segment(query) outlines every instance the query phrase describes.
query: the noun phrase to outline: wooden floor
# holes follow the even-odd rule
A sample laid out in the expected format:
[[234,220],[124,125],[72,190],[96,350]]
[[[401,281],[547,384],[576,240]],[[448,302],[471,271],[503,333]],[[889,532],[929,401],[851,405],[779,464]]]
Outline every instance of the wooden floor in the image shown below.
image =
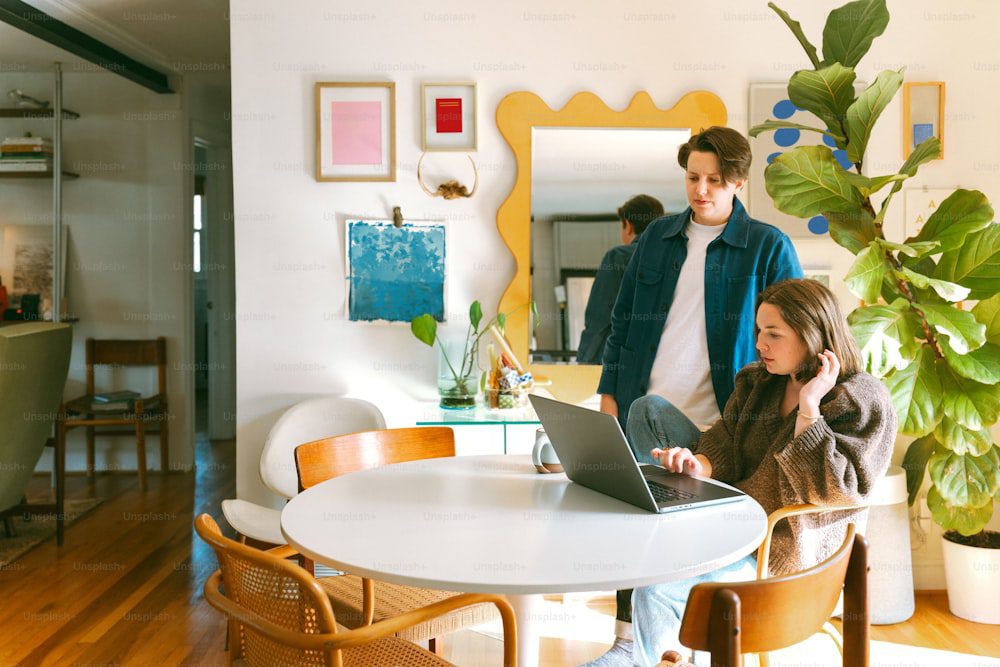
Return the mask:
[[[198,442],[198,474],[150,475],[149,491],[140,493],[134,475],[100,475],[93,484],[78,476],[69,477],[69,497],[103,497],[104,503],[67,529],[65,545],[59,549],[51,539],[0,570],[0,665],[223,665],[224,622],[202,599],[201,585],[216,565],[212,552],[193,534],[192,517],[204,511],[221,518],[220,500],[235,496],[233,442]],[[904,624],[874,627],[872,638],[1000,658],[1000,628],[966,622],[949,614],[944,593],[918,595],[917,614]],[[499,642],[475,632],[461,632],[444,640],[445,656],[460,665],[500,663]],[[542,665],[576,665],[602,653],[605,644],[542,638]],[[31,496],[48,494],[46,478],[34,479]],[[590,603],[608,615],[613,613],[612,601]]]

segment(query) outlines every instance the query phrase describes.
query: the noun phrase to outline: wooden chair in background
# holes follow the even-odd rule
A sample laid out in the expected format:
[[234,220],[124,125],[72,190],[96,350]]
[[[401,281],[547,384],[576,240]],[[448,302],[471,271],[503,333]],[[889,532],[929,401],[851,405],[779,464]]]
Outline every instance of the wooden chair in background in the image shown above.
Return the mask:
[[[86,427],[87,473],[92,476],[95,470],[95,436],[100,435],[121,435],[128,432],[121,429],[96,430],[100,427],[129,427],[135,431],[138,475],[141,489],[146,490],[146,462],[145,437],[147,433],[158,433],[160,442],[160,468],[165,474],[169,468],[169,412],[167,402],[166,371],[166,338],[160,337],[153,340],[97,340],[89,337],[86,342],[86,394],[65,403],[57,423],[57,436],[65,447],[66,432],[77,427]],[[95,393],[95,370],[96,366],[127,367],[157,367],[157,393],[149,397],[135,399],[129,408],[104,409],[96,406],[93,399]]]
[[869,639],[870,623],[867,592],[868,548],[864,537],[856,534],[852,523],[843,544],[830,558],[811,568],[798,573],[752,582],[698,584],[691,590],[680,629],[680,640],[683,645],[694,650],[711,652],[713,666],[736,667],[742,664],[742,653],[766,653],[799,643],[822,629],[837,604],[840,594],[844,594],[844,641],[842,663],[845,667],[867,667],[869,663]]
[[327,593],[309,573],[285,558],[295,551],[284,545],[265,552],[222,536],[215,521],[205,513],[195,520],[196,531],[215,551],[220,567],[205,583],[204,594],[207,601],[229,619],[229,664],[239,659],[253,665],[327,665],[339,667],[382,665],[405,665],[409,667],[441,667],[453,664],[399,637],[415,625],[429,623],[444,615],[459,613],[462,609],[487,604],[495,606],[502,620],[504,635],[504,665],[516,666],[516,626],[512,607],[502,596],[479,594],[455,595],[401,615],[353,630],[344,630],[339,625]]
[[[297,447],[294,453],[301,491],[337,476],[389,464],[455,455],[454,434],[449,427],[416,427],[367,431],[322,439]],[[340,622],[351,627],[377,622],[406,613],[417,607],[444,601],[452,597],[454,593],[399,585],[346,574],[317,580],[330,596],[333,607]],[[461,610],[403,630],[397,636],[410,641],[428,641],[432,651],[436,651],[436,638],[452,632],[490,621],[496,616],[488,605],[477,605]]]

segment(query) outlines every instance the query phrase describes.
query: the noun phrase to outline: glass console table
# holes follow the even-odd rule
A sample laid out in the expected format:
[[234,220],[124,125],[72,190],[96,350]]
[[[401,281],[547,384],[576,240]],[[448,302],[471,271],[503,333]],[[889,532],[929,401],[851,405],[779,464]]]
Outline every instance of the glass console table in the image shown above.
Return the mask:
[[[537,416],[530,407],[511,409],[490,409],[480,405],[473,409],[465,410],[448,410],[439,408],[436,404],[428,404],[422,408],[415,422],[417,426],[447,426],[456,427],[456,435],[460,436],[466,427],[494,427],[484,432],[482,428],[468,434],[478,438],[494,438],[493,433],[502,433],[502,454],[515,454],[530,453],[533,442],[533,431],[541,426]],[[526,430],[531,432],[530,443],[524,443]],[[518,441],[515,447],[513,442],[515,437]],[[512,436],[510,443],[507,436]]]

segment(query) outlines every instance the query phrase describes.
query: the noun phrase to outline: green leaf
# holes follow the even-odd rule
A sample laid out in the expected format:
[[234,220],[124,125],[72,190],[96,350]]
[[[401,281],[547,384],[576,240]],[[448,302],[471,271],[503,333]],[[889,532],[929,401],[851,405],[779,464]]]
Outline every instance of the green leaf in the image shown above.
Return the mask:
[[772,1],[767,4],[782,20],[789,28],[801,45],[815,68],[819,68],[820,63],[816,47],[809,42],[804,33],[799,22],[792,19],[788,13],[776,6]]
[[933,435],[927,435],[912,442],[906,449],[902,465],[906,474],[906,480],[908,492],[908,504],[912,506],[916,499],[923,481],[928,460],[939,446]]
[[902,266],[901,273],[906,279],[915,285],[924,289],[928,288],[932,289],[943,299],[950,302],[958,302],[968,297],[970,290],[958,284],[938,279],[932,278]]
[[540,320],[538,311],[537,304],[533,299],[530,303],[530,310],[532,318],[533,325],[533,329],[538,327]]
[[928,462],[929,473],[936,489],[949,504],[975,508],[992,502],[992,497],[1000,481],[1000,470],[995,465],[994,459],[987,454],[982,456],[974,456],[966,454],[958,454],[950,452],[935,453]]
[[969,454],[980,456],[986,453],[993,445],[989,431],[985,429],[967,429],[956,422],[946,415],[934,430],[934,436],[945,448],[958,454]]
[[906,180],[908,176],[904,174],[894,174],[875,177],[869,177],[852,172],[846,172],[846,178],[850,184],[857,188],[863,197],[868,197],[877,192],[889,184]]
[[988,342],[1000,344],[1000,292],[987,299],[980,301],[971,311],[978,321],[982,323],[986,326],[986,337]]
[[946,198],[929,217],[916,238],[906,240],[927,241],[940,241],[938,252],[946,252],[957,249],[963,246],[968,235],[989,225],[993,219],[994,211],[984,194],[978,191],[959,189]]
[[883,239],[879,239],[879,244],[888,249],[898,252],[900,252],[908,257],[915,258],[923,256],[932,251],[939,246],[939,242],[935,241],[903,243],[897,243],[889,241]]
[[[934,275],[936,270],[936,263],[928,256],[916,257],[916,258],[901,254],[899,258],[901,266],[926,276]],[[930,289],[925,289],[911,283],[909,287],[915,301],[920,303],[939,304],[947,304],[947,302]],[[883,298],[888,302],[904,296],[899,289],[899,280],[897,272],[887,273],[886,284],[883,289]]]
[[858,344],[868,372],[877,377],[882,377],[893,369],[904,369],[915,357],[921,346],[915,337],[919,327],[919,322],[908,306],[906,299],[898,299],[888,306],[876,305],[858,308],[851,312],[847,319],[852,333]]
[[935,368],[933,352],[929,346],[922,345],[913,362],[905,368],[895,371],[882,381],[889,390],[898,416],[899,429],[901,433],[918,437],[926,435],[932,431],[940,419],[939,410],[942,400],[940,380]]
[[781,154],[765,170],[766,190],[773,199],[776,208],[785,213],[803,218],[830,212],[855,213],[862,210],[862,201],[858,191],[843,177],[847,172],[842,169],[827,146],[802,146]]
[[890,268],[883,251],[879,245],[873,242],[873,244],[859,253],[844,279],[846,285],[851,292],[867,303],[873,303],[877,301],[881,291],[882,284],[885,274]]
[[[838,63],[834,63],[821,69],[813,70],[800,70],[794,73],[789,81],[788,88],[789,99],[798,107],[811,112],[823,121],[832,135],[843,135],[843,127],[848,109],[854,101],[855,92],[854,88],[855,74],[853,70]],[[844,142],[837,142],[838,147],[845,148]]]
[[1000,224],[993,223],[981,230],[968,234],[960,247],[942,255],[936,273],[937,277],[959,283],[971,289],[969,297],[973,299],[983,299],[993,297],[1000,289]]
[[507,317],[505,313],[498,313],[496,317],[498,329],[499,329],[501,333],[504,333],[505,328],[506,318]]
[[[941,147],[940,140],[935,137],[930,137],[919,144],[912,150],[909,156],[899,170],[900,174],[904,174],[911,177],[915,176],[919,167],[926,162],[936,159],[941,155]],[[896,191],[902,187],[902,183],[897,183],[893,190]]]
[[929,325],[937,332],[946,336],[949,344],[954,351],[963,354],[980,347],[985,343],[985,325],[977,321],[975,317],[971,312],[959,310],[955,306],[921,303],[914,303],[915,307],[922,312]]
[[862,209],[849,212],[841,213],[829,211],[824,214],[828,220],[830,237],[838,244],[856,255],[868,246],[876,237],[872,214]]
[[1000,409],[1000,395],[993,386],[983,384],[960,376],[952,369],[948,363],[943,360],[936,364],[942,393],[941,407],[945,415],[968,429],[979,430],[996,422]]
[[982,531],[991,519],[993,511],[993,503],[988,503],[978,508],[971,508],[959,505],[953,505],[944,500],[939,492],[933,487],[928,491],[927,502],[935,522],[945,530],[955,530],[961,534],[967,536],[973,535]]
[[954,371],[963,377],[986,384],[995,384],[1000,383],[1000,345],[993,343],[985,343],[984,345],[965,354],[959,354],[953,351],[950,346],[943,346],[942,350],[947,361]]
[[426,313],[411,319],[411,330],[414,336],[419,340],[429,346],[433,346],[436,336],[436,331],[437,323],[431,315]]
[[823,48],[824,62],[836,61],[847,67],[853,67],[858,64],[868,51],[874,39],[884,32],[889,22],[889,14],[884,0],[857,0],[831,11],[827,18],[823,33]]
[[800,124],[786,121],[769,119],[769,120],[754,126],[747,132],[750,137],[757,137],[759,134],[780,129],[796,129],[802,131],[808,131],[820,133],[831,137],[843,141],[843,136],[831,134],[828,130]]
[[873,83],[868,86],[849,107],[847,111],[847,157],[853,163],[862,162],[873,127],[879,117],[903,83],[903,69],[896,71],[886,70],[879,73]]
[[470,321],[473,331],[478,331],[478,327],[483,315],[482,309],[479,300],[472,301],[469,312]]

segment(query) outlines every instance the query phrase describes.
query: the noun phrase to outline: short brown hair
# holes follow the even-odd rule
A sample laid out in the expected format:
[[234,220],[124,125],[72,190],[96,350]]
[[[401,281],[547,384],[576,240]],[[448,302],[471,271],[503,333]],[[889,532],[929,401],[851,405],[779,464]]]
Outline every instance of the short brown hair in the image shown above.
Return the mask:
[[641,194],[628,199],[617,211],[617,215],[622,222],[628,222],[632,224],[636,235],[640,235],[652,221],[664,215],[664,209],[662,203],[650,195]]
[[[802,339],[808,349],[806,362],[793,373],[798,381],[806,382],[816,376],[820,366],[818,355],[826,349],[831,350],[839,359],[841,366],[839,379],[849,377],[864,369],[861,355],[834,294],[819,281],[804,279],[788,279],[770,286],[758,295],[755,312],[765,303],[775,306],[779,311],[782,318]],[[755,324],[755,334],[760,333]]]
[[713,126],[694,135],[684,144],[680,148],[678,152],[678,164],[686,170],[689,156],[692,151],[706,152],[715,154],[719,158],[721,175],[728,182],[734,182],[748,177],[752,157],[750,145],[746,138],[736,130],[727,127]]

